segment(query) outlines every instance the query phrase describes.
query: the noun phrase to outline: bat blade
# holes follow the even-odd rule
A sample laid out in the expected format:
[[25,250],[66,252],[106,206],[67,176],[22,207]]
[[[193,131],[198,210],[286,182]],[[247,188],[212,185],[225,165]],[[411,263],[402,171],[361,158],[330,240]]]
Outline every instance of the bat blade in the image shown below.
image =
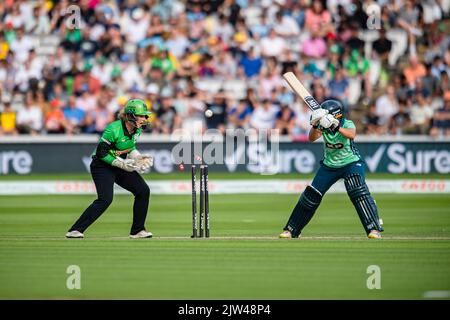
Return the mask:
[[295,75],[293,72],[288,72],[282,75],[285,80],[289,85],[293,91],[299,95],[311,110],[315,110],[320,108],[320,104],[316,101]]

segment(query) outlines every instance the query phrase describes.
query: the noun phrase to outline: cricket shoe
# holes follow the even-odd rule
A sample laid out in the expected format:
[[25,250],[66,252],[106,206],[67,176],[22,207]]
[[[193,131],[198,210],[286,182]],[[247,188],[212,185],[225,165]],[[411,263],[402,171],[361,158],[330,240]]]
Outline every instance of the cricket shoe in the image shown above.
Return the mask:
[[84,234],[76,230],[72,231],[70,231],[66,233],[66,238],[84,238]]
[[373,239],[378,239],[382,238],[381,233],[377,230],[371,230],[369,234],[367,236],[368,238]]
[[292,235],[290,231],[288,230],[286,230],[282,232],[279,236],[279,238],[284,239],[288,239],[292,238]]
[[144,230],[141,231],[134,235],[133,235],[128,236],[132,239],[147,238],[152,238],[152,233]]

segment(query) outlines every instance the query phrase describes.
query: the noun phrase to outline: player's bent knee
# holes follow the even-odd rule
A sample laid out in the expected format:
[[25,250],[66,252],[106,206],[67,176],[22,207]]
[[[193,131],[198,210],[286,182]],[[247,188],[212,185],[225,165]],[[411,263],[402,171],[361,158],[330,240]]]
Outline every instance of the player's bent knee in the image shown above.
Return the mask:
[[300,198],[300,201],[303,206],[311,210],[314,210],[319,206],[322,199],[322,195],[318,190],[311,186],[307,186]]
[[111,204],[113,200],[113,198],[111,197],[107,197],[103,198],[98,198],[96,201],[101,207],[105,209],[109,207]]
[[149,186],[145,183],[143,185],[138,188],[137,192],[134,193],[134,195],[140,197],[145,198],[150,196],[150,190]]

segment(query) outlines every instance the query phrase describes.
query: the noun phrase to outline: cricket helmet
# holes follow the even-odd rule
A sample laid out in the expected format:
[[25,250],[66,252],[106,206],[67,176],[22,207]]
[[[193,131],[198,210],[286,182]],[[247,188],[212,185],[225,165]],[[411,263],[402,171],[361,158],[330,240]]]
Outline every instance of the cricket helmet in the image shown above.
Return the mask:
[[[137,99],[130,99],[126,104],[124,109],[124,113],[127,121],[131,122],[136,128],[136,116],[144,116],[147,120],[152,113],[148,111],[147,106],[143,100]],[[146,124],[141,127],[145,130]]]
[[126,115],[141,116],[145,116],[147,119],[150,114],[152,112],[148,111],[147,107],[144,101],[139,99],[132,99],[127,102],[125,106],[124,112]]
[[342,117],[343,119],[343,106],[341,102],[337,100],[334,100],[330,99],[332,100],[327,100],[323,102],[320,106],[323,109],[328,110],[329,114],[333,115],[336,119],[341,120]]

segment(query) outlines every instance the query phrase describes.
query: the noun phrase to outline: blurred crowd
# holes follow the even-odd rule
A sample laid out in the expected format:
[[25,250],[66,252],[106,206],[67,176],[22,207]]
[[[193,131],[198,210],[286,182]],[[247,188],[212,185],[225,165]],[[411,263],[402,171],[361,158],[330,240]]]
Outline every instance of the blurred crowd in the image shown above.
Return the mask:
[[[450,0],[388,0],[368,1],[346,0],[185,0],[116,0],[44,1],[0,0],[0,135],[101,133],[107,124],[115,119],[127,100],[133,98],[144,99],[153,113],[147,130],[152,134],[168,134],[179,128],[195,133],[214,128],[222,132],[231,128],[279,129],[281,133],[303,140],[309,129],[309,110],[286,86],[281,75],[292,70],[309,88],[319,102],[333,97],[343,102],[347,116],[355,121],[359,132],[376,135],[393,134],[420,134],[436,136],[450,136],[450,53],[449,16]],[[204,110],[211,110],[213,115],[206,118]]]

